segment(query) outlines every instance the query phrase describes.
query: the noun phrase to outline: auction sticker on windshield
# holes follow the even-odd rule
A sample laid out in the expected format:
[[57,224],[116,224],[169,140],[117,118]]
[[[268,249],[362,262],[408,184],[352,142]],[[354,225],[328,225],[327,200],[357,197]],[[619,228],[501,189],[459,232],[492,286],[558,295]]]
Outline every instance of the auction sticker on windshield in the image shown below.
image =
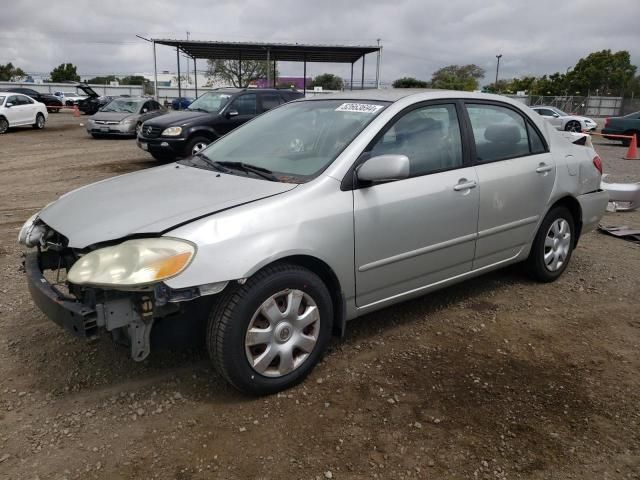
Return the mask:
[[336,111],[349,112],[369,113],[372,114],[383,108],[384,107],[380,105],[357,103],[344,103],[334,110]]

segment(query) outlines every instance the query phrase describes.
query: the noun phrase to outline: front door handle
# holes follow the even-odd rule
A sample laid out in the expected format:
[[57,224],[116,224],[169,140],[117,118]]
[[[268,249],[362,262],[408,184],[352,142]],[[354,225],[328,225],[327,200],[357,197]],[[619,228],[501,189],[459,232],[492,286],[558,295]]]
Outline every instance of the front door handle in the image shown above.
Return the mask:
[[461,181],[462,182],[457,184],[453,187],[454,191],[461,191],[466,190],[477,187],[477,183],[474,181],[466,181],[466,179],[462,179]]
[[537,169],[536,167],[536,172],[539,173],[545,173],[551,171],[553,167],[552,166],[541,163]]

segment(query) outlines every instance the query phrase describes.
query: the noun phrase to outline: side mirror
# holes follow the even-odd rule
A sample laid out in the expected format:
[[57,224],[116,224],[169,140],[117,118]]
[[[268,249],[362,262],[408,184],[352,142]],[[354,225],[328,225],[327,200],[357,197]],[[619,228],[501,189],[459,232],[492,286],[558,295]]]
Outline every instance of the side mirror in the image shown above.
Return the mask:
[[559,118],[559,114],[555,113],[554,113],[551,115],[555,118]]
[[404,155],[391,154],[387,155],[382,155],[370,158],[357,168],[356,173],[358,179],[364,181],[388,181],[404,179],[409,177],[410,173],[410,162],[408,157]]
[[227,112],[227,116],[228,118],[232,117],[240,115],[238,114],[240,113],[236,110],[230,110]]
[[5,105],[5,107],[9,108],[13,106],[14,104],[11,102],[7,102]]

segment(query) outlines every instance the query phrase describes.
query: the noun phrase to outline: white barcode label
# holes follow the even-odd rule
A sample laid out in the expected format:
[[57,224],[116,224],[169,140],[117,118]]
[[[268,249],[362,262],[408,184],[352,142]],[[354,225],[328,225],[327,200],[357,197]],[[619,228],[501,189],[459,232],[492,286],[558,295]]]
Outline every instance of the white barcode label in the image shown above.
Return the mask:
[[334,110],[336,111],[365,113],[372,114],[376,112],[384,106],[379,105],[358,103],[344,103]]

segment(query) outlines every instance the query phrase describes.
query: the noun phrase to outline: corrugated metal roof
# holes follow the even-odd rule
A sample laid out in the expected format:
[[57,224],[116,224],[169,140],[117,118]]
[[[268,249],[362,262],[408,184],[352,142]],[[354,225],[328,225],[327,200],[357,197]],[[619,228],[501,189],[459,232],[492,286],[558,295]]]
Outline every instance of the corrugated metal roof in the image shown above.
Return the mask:
[[377,52],[382,47],[372,46],[326,45],[247,42],[232,42],[162,39],[152,39],[156,44],[177,47],[182,51],[193,58],[237,60],[266,60],[268,51],[270,60],[300,62],[305,61],[310,62],[353,63],[366,54]]

